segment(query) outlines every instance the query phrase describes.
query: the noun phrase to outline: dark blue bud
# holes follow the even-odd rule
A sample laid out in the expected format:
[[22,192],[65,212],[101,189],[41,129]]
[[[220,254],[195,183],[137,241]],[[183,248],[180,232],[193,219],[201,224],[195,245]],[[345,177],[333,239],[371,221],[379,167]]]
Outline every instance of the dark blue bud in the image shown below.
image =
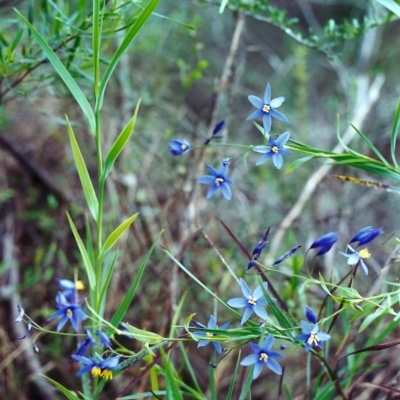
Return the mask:
[[329,251],[339,238],[339,235],[335,232],[332,232],[325,234],[320,237],[314,241],[310,247],[310,249],[319,248],[321,248],[320,249],[316,255],[316,256],[324,254]]
[[301,247],[301,245],[297,245],[285,253],[280,257],[274,261],[273,265],[276,265],[282,262],[288,258],[294,253]]
[[247,268],[248,270],[254,266],[256,259],[257,261],[263,249],[266,245],[268,243],[267,239],[269,234],[270,229],[269,227],[263,236],[259,241],[254,249],[252,253],[252,258],[249,263]]
[[282,344],[280,346],[280,350],[285,350],[286,349],[286,345]]
[[384,233],[383,229],[381,228],[376,228],[376,229],[371,226],[369,226],[364,228],[357,232],[355,236],[354,236],[349,243],[359,242],[357,246],[361,246],[368,243],[372,241],[377,237]]
[[317,317],[315,313],[310,307],[306,307],[306,310],[305,315],[309,322],[313,323],[314,325],[317,321]]
[[190,151],[190,144],[187,140],[183,139],[183,140],[176,139],[172,139],[169,143],[169,148],[172,154],[176,156],[179,156],[185,154]]
[[213,135],[217,134],[222,128],[225,123],[225,120],[222,120],[216,124],[213,131]]

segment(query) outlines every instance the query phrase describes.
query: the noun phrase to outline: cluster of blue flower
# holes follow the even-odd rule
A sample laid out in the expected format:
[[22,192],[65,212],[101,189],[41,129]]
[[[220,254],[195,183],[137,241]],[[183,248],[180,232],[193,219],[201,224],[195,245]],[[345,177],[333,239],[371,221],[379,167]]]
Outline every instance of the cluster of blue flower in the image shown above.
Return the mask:
[[[258,109],[250,115],[247,120],[262,118],[264,129],[267,137],[271,129],[272,125],[272,117],[288,123],[289,122],[285,115],[275,109],[281,106],[285,99],[283,96],[278,97],[271,100],[271,88],[268,82],[262,99],[253,95],[248,96],[250,103]],[[232,180],[228,178],[229,159],[223,159],[221,168],[217,169],[207,163],[207,168],[211,175],[205,175],[198,178],[198,182],[202,184],[210,185],[207,195],[208,199],[214,195],[219,189],[226,199],[231,201],[232,195],[230,185],[234,184]],[[283,156],[291,152],[284,146],[290,138],[290,132],[284,132],[275,139],[269,134],[269,146],[255,146],[252,150],[258,153],[265,154],[257,161],[256,165],[261,165],[271,158],[276,168],[280,169],[283,164]],[[190,143],[186,140],[173,139],[169,143],[169,147],[172,154],[176,156],[187,154],[190,150]],[[220,121],[213,130],[212,137],[206,140],[205,145],[215,138],[217,138],[216,134],[222,129],[225,121]]]
[[[239,285],[244,297],[234,298],[227,301],[227,305],[234,308],[244,308],[240,325],[246,323],[254,312],[263,322],[268,321],[268,314],[265,308],[268,304],[265,295],[269,285],[265,281],[252,292],[245,280],[239,279]],[[250,343],[252,353],[244,358],[240,364],[244,366],[254,365],[253,374],[253,380],[258,377],[265,366],[278,375],[282,375],[282,366],[274,359],[285,357],[278,352],[272,350],[275,337],[269,333],[260,344]],[[302,332],[294,338],[302,342],[306,352],[311,350],[318,351],[322,350],[322,342],[329,340],[331,336],[327,333],[320,331],[316,314],[310,307],[306,307],[305,315],[308,321],[299,321]],[[354,275],[359,264],[367,276],[368,270],[363,260],[371,255],[366,248],[358,252],[349,245],[356,242],[358,247],[371,242],[383,233],[382,228],[376,228],[369,226],[359,230],[350,241],[348,247],[352,253],[348,254],[338,251],[348,259],[348,264],[355,268]],[[334,231],[321,236],[312,243],[308,250],[317,249],[316,257],[328,252],[339,239],[339,235]],[[221,344],[213,340],[218,333],[203,331],[193,331],[196,336],[205,337],[198,342],[198,348],[211,343],[220,355],[223,351]],[[248,269],[253,267],[267,243],[268,236],[270,229],[268,229],[253,250],[252,257],[248,265]],[[229,321],[219,328],[215,317],[211,315],[207,326],[194,320],[195,327],[210,330],[227,330],[230,325]],[[274,261],[273,265],[278,264],[292,255],[301,246],[296,246]],[[286,346],[281,346],[282,350]]]

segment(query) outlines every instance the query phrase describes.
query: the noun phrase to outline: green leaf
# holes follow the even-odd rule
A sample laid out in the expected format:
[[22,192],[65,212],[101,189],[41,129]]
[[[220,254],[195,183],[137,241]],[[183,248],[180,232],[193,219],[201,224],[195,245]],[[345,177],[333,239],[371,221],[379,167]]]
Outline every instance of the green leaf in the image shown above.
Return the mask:
[[400,100],[399,100],[396,111],[391,134],[391,155],[395,168],[399,168],[398,164],[397,164],[395,152],[396,148],[397,137],[399,129],[400,123]]
[[400,6],[393,0],[374,0],[379,3],[391,11],[395,14],[400,18]]
[[367,328],[373,321],[381,316],[386,313],[386,309],[382,308],[380,308],[375,312],[367,316],[362,323],[359,329],[359,332],[361,332]]
[[77,169],[78,174],[82,185],[84,194],[90,211],[94,219],[97,220],[98,214],[98,201],[84,160],[77,142],[73,130],[67,117],[67,124],[73,155]]
[[168,357],[165,352],[164,348],[160,347],[160,352],[163,362],[165,369],[167,389],[167,399],[183,400],[182,394],[179,388],[178,381],[178,377],[173,367],[172,361]]
[[127,293],[126,293],[122,302],[115,313],[110,322],[116,329],[121,322],[125,315],[127,310],[129,307],[138,287],[145,268],[156,245],[164,230],[162,230],[157,236],[153,244],[147,253],[143,261],[142,262],[138,272],[136,273],[135,278],[130,287]]
[[79,105],[83,112],[87,120],[91,132],[94,133],[96,124],[93,111],[87,99],[78,85],[72,77],[61,61],[45,40],[31,23],[18,11],[14,9],[17,14],[27,26],[52,65],[60,77],[64,82]]
[[120,224],[109,236],[106,240],[104,244],[102,249],[100,258],[108,251],[112,248],[129,226],[134,222],[138,215],[138,213],[137,213],[132,216]]
[[110,78],[120,59],[130,44],[136,36],[142,27],[158,4],[160,0],[150,0],[146,7],[144,8],[139,16],[133,24],[120,44],[109,64],[102,79],[100,84],[98,96],[96,100],[95,111],[98,112],[102,108],[104,97],[106,87]]
[[127,323],[123,323],[123,325],[133,337],[135,339],[145,343],[153,345],[154,344],[158,344],[166,340],[165,339],[165,338],[155,333],[139,329],[132,326]]
[[79,250],[81,254],[84,266],[88,277],[90,288],[93,289],[95,288],[95,276],[93,267],[88,254],[81,238],[68,212],[67,213],[67,217],[72,231],[78,246]]
[[124,128],[112,146],[109,152],[106,157],[104,165],[103,176],[104,181],[111,170],[114,163],[117,158],[125,146],[129,139],[134,129],[139,108],[141,100],[140,98],[135,109],[134,115],[132,118]]
[[228,0],[222,0],[221,3],[219,10],[219,14],[222,14],[223,13],[225,8],[228,3]]
[[309,161],[314,158],[314,155],[310,155],[299,159],[291,163],[286,169],[285,173],[289,173],[291,172],[302,165],[303,164]]
[[48,377],[44,375],[41,375],[49,381],[56,387],[70,400],[80,400],[80,398],[76,396],[70,391],[62,385],[56,381],[51,379]]

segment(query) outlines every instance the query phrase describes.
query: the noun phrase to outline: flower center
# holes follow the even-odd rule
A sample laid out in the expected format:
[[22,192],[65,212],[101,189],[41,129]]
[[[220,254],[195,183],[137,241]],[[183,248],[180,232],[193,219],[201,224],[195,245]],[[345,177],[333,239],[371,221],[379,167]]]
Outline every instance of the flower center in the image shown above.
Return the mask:
[[66,314],[68,318],[72,318],[73,314],[73,313],[71,309],[67,309]]
[[82,290],[84,289],[84,285],[82,281],[79,280],[75,282],[76,291],[77,290]]
[[218,177],[215,179],[215,183],[217,187],[218,186],[225,181],[224,180],[224,179],[220,177]]
[[187,146],[184,144],[181,145],[181,150],[184,151],[187,149]]
[[275,153],[279,153],[279,147],[277,146],[273,146],[271,149],[272,152]]
[[100,376],[105,379],[110,380],[113,378],[113,374],[111,370],[105,369],[104,369],[101,374]]
[[307,341],[308,344],[314,346],[318,346],[319,339],[318,338],[317,334],[312,332],[309,337]]
[[248,301],[249,304],[253,306],[255,306],[257,303],[257,298],[252,296],[249,296]]
[[206,335],[206,337],[211,338],[215,335],[209,332],[207,332]]
[[263,352],[260,354],[259,361],[267,362],[268,358],[268,355],[265,353]]
[[359,253],[358,253],[360,258],[363,259],[369,258],[371,255],[368,250],[367,248],[364,249],[359,251]]
[[262,108],[262,111],[265,113],[269,113],[271,109],[270,105],[268,104],[264,104]]

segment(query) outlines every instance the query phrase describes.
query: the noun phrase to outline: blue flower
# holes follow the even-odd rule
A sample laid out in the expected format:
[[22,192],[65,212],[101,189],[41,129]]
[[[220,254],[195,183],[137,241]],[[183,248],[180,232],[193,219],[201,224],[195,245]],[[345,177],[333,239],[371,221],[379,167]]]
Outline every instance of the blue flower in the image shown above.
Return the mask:
[[[242,317],[241,324],[242,325],[248,320],[253,312],[254,311],[261,319],[266,320],[269,316],[264,308],[267,304],[267,301],[264,297],[263,290],[261,285],[256,288],[254,292],[251,291],[245,281],[241,278],[239,284],[242,292],[244,296],[243,298],[236,298],[228,300],[227,304],[232,307],[237,308],[245,308],[244,312]],[[268,285],[265,281],[263,284],[265,290],[267,290]]]
[[61,289],[61,291],[67,300],[72,301],[74,300],[75,294],[77,291],[82,290],[84,289],[84,285],[82,281],[79,280],[75,282],[67,279],[57,279]]
[[190,151],[190,144],[187,140],[183,139],[183,140],[176,139],[172,139],[169,143],[169,148],[172,154],[176,156],[179,156],[185,154]]
[[384,233],[383,229],[381,228],[376,228],[376,229],[371,226],[369,226],[364,228],[357,232],[355,236],[351,239],[350,244],[355,242],[359,242],[358,243],[357,247],[368,243],[375,239],[377,237]]
[[328,334],[320,331],[317,323],[311,324],[303,320],[300,323],[302,330],[302,334],[296,336],[296,340],[300,340],[305,342],[305,350],[308,351],[312,349],[318,350],[322,348],[322,344],[321,342],[329,340],[332,337]]
[[310,247],[310,249],[319,248],[321,248],[320,249],[316,255],[317,256],[324,254],[329,251],[339,238],[339,235],[335,232],[332,232],[325,234],[320,237],[314,241]]
[[98,376],[104,379],[111,380],[113,377],[113,371],[118,370],[119,366],[118,367],[120,356],[111,357],[104,359],[96,353],[98,359],[76,355],[72,355],[73,359],[85,365],[78,371],[76,375],[79,376],[86,373],[91,372],[94,377]]
[[257,261],[263,249],[268,242],[267,240],[269,233],[270,229],[269,227],[263,236],[259,241],[254,249],[252,254],[252,258],[248,264],[247,271],[255,265],[255,261]]
[[273,265],[275,265],[279,264],[288,258],[298,250],[301,246],[302,245],[297,245],[289,250],[277,259],[274,261]]
[[280,169],[283,164],[283,156],[290,154],[290,151],[284,148],[284,144],[289,140],[290,134],[289,132],[285,132],[280,135],[276,140],[272,138],[272,136],[269,137],[269,146],[257,146],[253,148],[253,151],[260,153],[264,153],[264,155],[257,161],[256,165],[263,164],[271,158],[276,168]]
[[[218,327],[215,317],[211,315],[207,325],[207,327],[197,321],[193,321],[196,326],[200,328],[206,328],[215,330],[219,329],[224,330],[229,328],[230,322],[225,323],[225,324],[220,327]],[[203,339],[198,342],[198,346],[196,347],[202,347],[207,345],[211,342],[212,344],[217,353],[221,354],[223,351],[221,344],[218,342],[212,342],[211,341],[207,339]],[[201,331],[192,332],[198,336],[203,336],[208,338],[212,338],[216,336],[218,334]]]
[[285,99],[283,96],[271,100],[271,90],[270,85],[268,82],[264,94],[263,100],[260,98],[253,95],[248,96],[249,101],[258,109],[250,115],[246,120],[250,120],[262,117],[264,129],[268,132],[271,130],[271,123],[272,125],[271,117],[274,117],[280,120],[285,122],[289,122],[285,115],[275,109],[281,106]]
[[317,322],[317,317],[314,311],[310,307],[306,307],[306,312],[305,314],[308,321],[314,324]]
[[59,292],[56,298],[56,307],[59,309],[49,317],[46,321],[50,321],[56,318],[61,317],[58,323],[56,330],[60,331],[69,320],[75,331],[78,331],[79,325],[79,321],[82,321],[88,318],[80,305],[76,304],[72,304],[67,301],[63,293]]
[[230,185],[235,183],[227,177],[228,173],[229,165],[229,159],[224,159],[222,163],[222,167],[218,170],[211,166],[212,165],[207,164],[207,168],[211,175],[205,175],[198,178],[198,182],[202,184],[212,185],[211,186],[207,194],[207,199],[211,198],[217,191],[219,188],[223,195],[227,200],[231,200],[232,196]]
[[371,255],[368,250],[367,248],[363,249],[358,252],[354,250],[349,244],[348,247],[352,253],[348,254],[339,251],[339,253],[348,259],[346,263],[352,266],[357,265],[359,262],[361,266],[365,275],[368,275],[368,271],[367,267],[364,262],[363,259],[369,258]]
[[80,345],[75,353],[75,355],[82,356],[84,355],[86,351],[90,344],[91,344],[97,348],[100,344],[105,347],[111,347],[111,342],[107,335],[100,330],[97,331],[96,334],[100,343],[96,342],[95,338],[93,337],[91,332],[89,329],[85,329],[86,337],[86,338]]
[[256,379],[260,374],[264,366],[267,366],[270,370],[279,375],[283,374],[282,373],[282,369],[278,362],[273,358],[285,358],[282,354],[271,350],[274,342],[274,335],[268,335],[260,346],[254,343],[250,343],[251,350],[253,351],[253,354],[247,356],[242,360],[240,364],[244,366],[249,366],[254,364],[253,379]]

